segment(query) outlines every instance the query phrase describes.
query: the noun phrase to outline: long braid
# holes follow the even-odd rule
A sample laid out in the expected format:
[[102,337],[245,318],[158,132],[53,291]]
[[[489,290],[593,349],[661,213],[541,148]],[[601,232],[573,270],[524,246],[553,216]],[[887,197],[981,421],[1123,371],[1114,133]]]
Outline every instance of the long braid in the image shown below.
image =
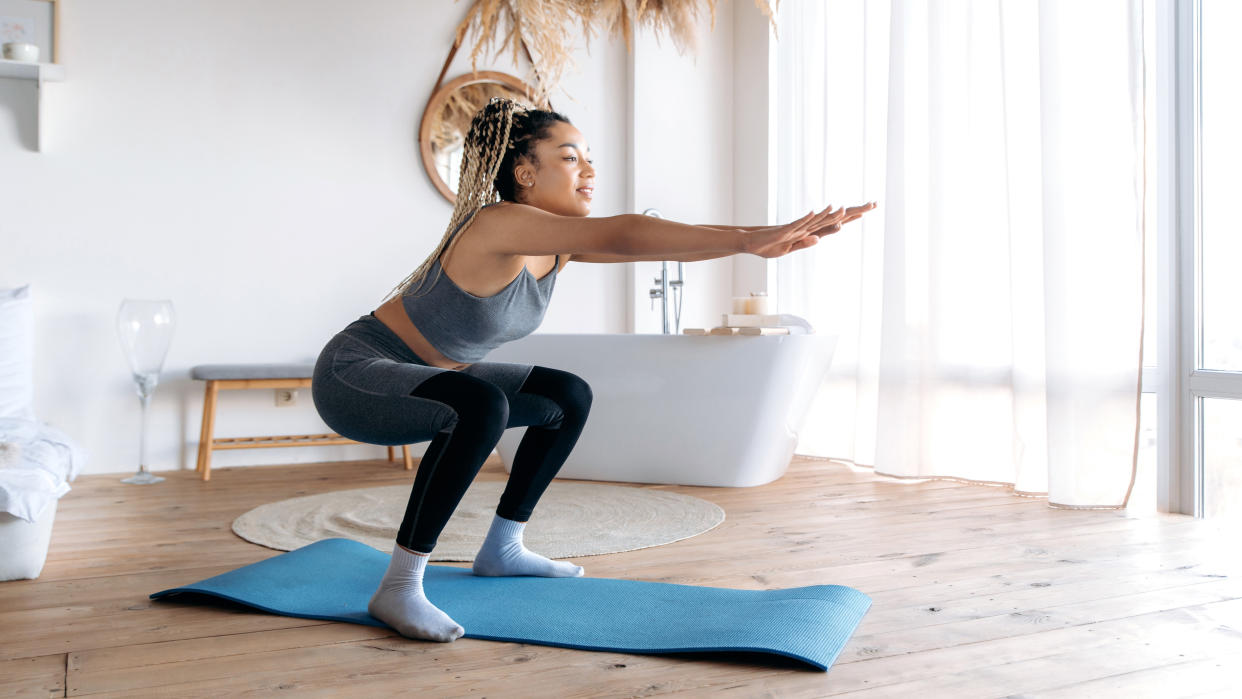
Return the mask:
[[494,183],[509,145],[509,138],[515,114],[524,113],[526,109],[513,100],[494,96],[474,117],[464,145],[464,153],[455,205],[451,219],[443,237],[431,254],[409,275],[385,297],[385,301],[406,293],[417,284],[416,290],[421,289],[430,269],[443,253],[452,249],[461,236],[453,236],[458,225],[474,216],[483,206],[501,200]]

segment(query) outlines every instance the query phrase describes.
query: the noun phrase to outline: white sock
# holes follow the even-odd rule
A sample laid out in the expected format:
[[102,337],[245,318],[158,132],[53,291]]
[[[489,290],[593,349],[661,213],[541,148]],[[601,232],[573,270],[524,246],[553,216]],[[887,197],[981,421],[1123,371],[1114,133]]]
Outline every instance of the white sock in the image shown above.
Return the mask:
[[481,576],[530,576],[553,577],[580,577],[585,573],[581,567],[569,562],[554,561],[527,550],[523,544],[523,533],[526,523],[509,520],[496,515],[473,565],[473,574]]
[[464,629],[428,600],[424,593],[422,582],[429,555],[410,552],[395,544],[390,564],[368,606],[368,612],[374,617],[384,622],[406,637],[445,642],[450,642],[464,635]]

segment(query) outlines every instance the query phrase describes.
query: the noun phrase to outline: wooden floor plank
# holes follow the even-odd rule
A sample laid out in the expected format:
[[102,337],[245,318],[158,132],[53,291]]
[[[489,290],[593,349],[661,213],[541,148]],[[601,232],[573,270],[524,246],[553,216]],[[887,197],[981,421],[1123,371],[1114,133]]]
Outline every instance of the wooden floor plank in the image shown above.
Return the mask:
[[971,673],[988,668],[1061,653],[1067,649],[1083,650],[1120,641],[1140,642],[1154,637],[1177,638],[1186,648],[1198,653],[1215,653],[1221,649],[1238,648],[1239,635],[1222,625],[1228,620],[1235,619],[1242,609],[1238,601],[1230,601],[1137,615],[1106,621],[1044,629],[1039,627],[1026,634],[988,641],[945,646],[904,654],[874,655],[874,649],[863,646],[853,657],[840,659],[832,672],[834,689],[842,693],[917,682],[948,673]]
[[[1153,685],[1143,685],[1143,680],[1164,679],[1156,696],[1182,696],[1182,683],[1173,676],[1155,674],[1144,677],[1144,670],[1159,669],[1188,662],[1207,660],[1219,662],[1217,655],[1195,646],[1187,647],[1178,635],[1145,635],[1139,638],[1114,638],[1104,644],[1082,644],[1047,655],[1016,660],[965,671],[953,671],[947,667],[944,673],[900,684],[889,684],[848,694],[853,697],[968,696],[1042,695],[1052,689],[1073,696],[1098,696],[1085,690],[1092,686],[1108,685],[1114,691],[1128,690],[1132,693]],[[1235,643],[1233,657],[1239,657]]]
[[1041,608],[1022,608],[1013,612],[931,626],[916,627],[871,633],[865,619],[852,642],[868,657],[905,654],[964,643],[979,643],[1026,635],[1050,628],[1061,628],[1143,614],[1242,598],[1242,590],[1236,581],[1227,580],[1206,582],[1171,590],[1162,590],[1078,603],[1049,605]]
[[59,653],[48,655],[22,658],[0,661],[0,695],[11,697],[37,697],[41,699],[65,696],[66,664],[66,654]]
[[1230,655],[1193,660],[1182,658],[1168,664],[1155,667],[1145,667],[1084,682],[1078,682],[1040,691],[1039,695],[1045,699],[1076,699],[1082,697],[1091,697],[1097,699],[1167,699],[1171,696],[1194,697],[1215,695],[1237,697],[1242,683],[1240,679],[1242,656]]
[[[119,476],[83,476],[61,502],[42,578],[0,584],[0,685],[37,696],[221,696],[293,690],[308,695],[423,693],[430,695],[513,695],[516,688],[547,696],[1002,696],[1007,694],[1136,696],[1181,682],[1187,693],[1220,694],[1242,648],[1242,593],[1237,555],[1220,525],[1184,517],[1051,509],[1041,500],[1015,497],[1004,489],[944,481],[900,482],[840,463],[796,459],[783,479],[753,489],[641,486],[693,495],[721,505],[727,520],[714,530],[667,546],[577,559],[594,576],[758,589],[818,584],[849,584],[873,596],[873,607],[829,674],[812,671],[792,661],[736,654],[634,655],[461,639],[450,645],[407,640],[383,629],[275,616],[208,601],[151,602],[146,595],[278,554],[232,535],[231,520],[261,503],[328,491],[410,483],[413,475],[382,461],[217,469],[206,484],[190,472],[171,473],[163,485],[143,489],[119,483]],[[492,459],[479,479],[504,480],[504,470]]]

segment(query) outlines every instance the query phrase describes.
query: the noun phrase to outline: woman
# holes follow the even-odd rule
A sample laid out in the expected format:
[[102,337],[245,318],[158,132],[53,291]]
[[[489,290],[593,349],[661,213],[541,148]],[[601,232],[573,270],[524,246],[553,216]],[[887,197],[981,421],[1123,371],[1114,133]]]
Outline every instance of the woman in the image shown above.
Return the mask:
[[688,225],[641,215],[588,218],[596,175],[582,134],[557,112],[524,109],[512,101],[494,97],[474,118],[467,138],[456,205],[449,227],[436,249],[374,312],[350,324],[324,347],[315,366],[312,391],[316,407],[326,424],[346,437],[371,444],[394,445],[431,441],[419,465],[389,567],[367,609],[404,636],[446,642],[460,637],[465,630],[425,598],[422,575],[440,532],[506,427],[527,426],[489,531],[472,567],[476,575],[582,576],[582,567],[541,557],[523,547],[522,533],[534,506],[571,451],[585,423],[593,395],[586,382],[570,373],[546,367],[480,361],[496,346],[532,333],[541,322],[558,273],[570,261],[605,263],[644,260],[703,260],[744,252],[771,258],[808,247],[875,205],[810,214],[787,226],[741,228]]

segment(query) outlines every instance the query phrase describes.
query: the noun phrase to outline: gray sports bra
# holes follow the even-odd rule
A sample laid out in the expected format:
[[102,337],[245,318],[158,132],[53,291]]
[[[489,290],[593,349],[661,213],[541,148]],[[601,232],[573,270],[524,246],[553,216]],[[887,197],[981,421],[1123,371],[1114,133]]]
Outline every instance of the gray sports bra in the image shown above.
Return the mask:
[[[463,290],[444,273],[439,260],[434,261],[420,289],[417,284],[402,297],[403,306],[410,319],[426,339],[447,358],[460,363],[474,363],[482,360],[489,352],[502,344],[531,334],[541,323],[554,287],[559,264],[558,254],[556,264],[548,274],[539,280],[525,267],[511,283],[495,295],[481,298]],[[453,232],[454,236],[472,219],[468,218]]]

